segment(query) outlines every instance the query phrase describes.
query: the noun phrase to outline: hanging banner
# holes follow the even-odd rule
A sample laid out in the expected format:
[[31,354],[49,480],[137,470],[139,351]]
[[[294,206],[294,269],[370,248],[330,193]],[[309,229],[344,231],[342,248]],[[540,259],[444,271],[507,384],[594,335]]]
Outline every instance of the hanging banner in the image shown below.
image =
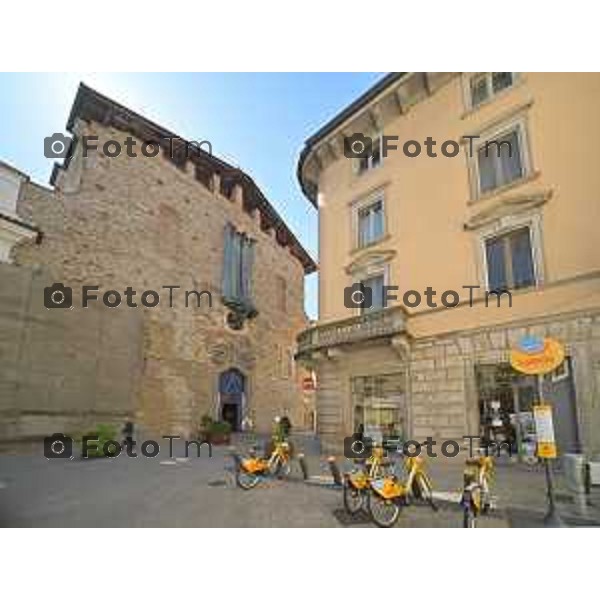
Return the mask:
[[555,440],[551,405],[542,403],[533,407],[536,432],[537,446],[537,455],[541,458],[557,458],[557,450]]
[[510,355],[510,365],[518,372],[531,375],[542,375],[554,371],[564,360],[565,354],[563,345],[555,339],[549,338],[543,338],[532,336],[526,336],[520,340],[516,347],[511,350]]

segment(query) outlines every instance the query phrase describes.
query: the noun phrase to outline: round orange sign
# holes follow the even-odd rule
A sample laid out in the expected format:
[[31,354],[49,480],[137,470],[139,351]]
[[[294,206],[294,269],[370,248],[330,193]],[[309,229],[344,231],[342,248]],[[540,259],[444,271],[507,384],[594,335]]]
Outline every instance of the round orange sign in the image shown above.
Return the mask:
[[526,374],[544,374],[549,373],[556,369],[564,360],[564,346],[559,342],[551,338],[546,338],[526,337],[521,340],[516,348],[512,349],[510,355],[510,362],[512,367],[519,372]]

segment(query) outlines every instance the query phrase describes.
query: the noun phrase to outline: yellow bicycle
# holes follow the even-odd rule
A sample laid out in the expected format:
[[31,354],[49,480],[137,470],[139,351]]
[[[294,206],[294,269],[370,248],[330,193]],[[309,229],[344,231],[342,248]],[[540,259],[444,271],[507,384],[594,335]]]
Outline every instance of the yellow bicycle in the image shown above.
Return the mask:
[[272,450],[268,458],[261,458],[256,456],[254,451],[248,457],[240,459],[236,473],[236,482],[239,487],[245,490],[249,490],[255,487],[262,478],[270,476],[275,477],[281,477],[289,475],[291,468],[291,448],[289,443],[283,439],[275,442]]
[[385,468],[390,464],[385,459],[385,453],[383,447],[374,447],[371,457],[365,460],[356,459],[357,468],[344,476],[343,496],[344,506],[347,512],[352,515],[356,514],[366,505],[366,498],[370,490],[370,482],[373,480],[383,476]]
[[418,457],[406,457],[404,464],[405,470],[407,475],[405,481],[401,482],[395,474],[388,474],[381,478],[370,481],[371,494],[368,495],[368,511],[373,521],[380,527],[392,527],[397,521],[403,506],[410,504],[412,499],[420,499],[430,504],[432,510],[437,510],[433,497],[433,488],[431,480],[425,469],[424,459]]
[[472,528],[476,527],[477,519],[480,515],[488,512],[492,506],[490,490],[494,472],[494,461],[492,457],[488,456],[482,456],[468,459],[466,462],[466,467],[463,474],[463,491],[461,500],[461,504],[463,508],[463,526],[466,528]]

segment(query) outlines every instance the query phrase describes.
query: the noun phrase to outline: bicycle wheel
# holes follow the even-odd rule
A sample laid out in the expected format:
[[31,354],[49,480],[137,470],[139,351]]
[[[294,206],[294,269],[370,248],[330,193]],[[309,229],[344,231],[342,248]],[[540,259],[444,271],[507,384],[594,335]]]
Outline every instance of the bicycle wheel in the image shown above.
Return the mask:
[[391,527],[397,522],[401,511],[401,502],[399,498],[391,499],[386,499],[374,492],[368,494],[367,506],[369,514],[372,520],[380,527],[386,528]]
[[258,483],[260,478],[257,474],[253,473],[249,473],[240,468],[236,473],[236,484],[241,488],[245,490],[249,490],[255,487]]
[[480,510],[482,499],[482,489],[476,484],[470,484],[465,487],[461,501],[463,508],[463,528],[475,528],[477,523],[477,517]]
[[472,503],[468,502],[464,504],[463,515],[463,528],[476,528],[476,520],[474,512],[471,504]]
[[287,477],[290,475],[291,471],[291,463],[289,459],[285,459],[287,460],[281,460],[279,463],[278,471],[277,473],[278,477]]
[[364,496],[365,492],[356,488],[347,481],[345,480],[343,490],[343,500],[345,509],[349,514],[354,515],[358,513],[363,508]]
[[481,514],[488,514],[491,510],[492,506],[491,505],[491,497],[489,488],[489,484],[487,480],[484,480],[481,489]]
[[280,457],[276,456],[274,461],[269,470],[272,477],[281,477],[285,474],[283,472],[284,464]]

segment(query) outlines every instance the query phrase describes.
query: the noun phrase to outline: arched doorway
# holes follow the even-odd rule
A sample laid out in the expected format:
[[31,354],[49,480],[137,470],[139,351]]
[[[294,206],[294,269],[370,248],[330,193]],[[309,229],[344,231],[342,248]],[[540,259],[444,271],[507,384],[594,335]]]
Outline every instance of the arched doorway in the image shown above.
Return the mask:
[[242,418],[243,406],[245,394],[246,379],[242,372],[235,368],[232,368],[219,374],[219,389],[220,419],[227,422],[231,425],[233,431],[239,431]]

